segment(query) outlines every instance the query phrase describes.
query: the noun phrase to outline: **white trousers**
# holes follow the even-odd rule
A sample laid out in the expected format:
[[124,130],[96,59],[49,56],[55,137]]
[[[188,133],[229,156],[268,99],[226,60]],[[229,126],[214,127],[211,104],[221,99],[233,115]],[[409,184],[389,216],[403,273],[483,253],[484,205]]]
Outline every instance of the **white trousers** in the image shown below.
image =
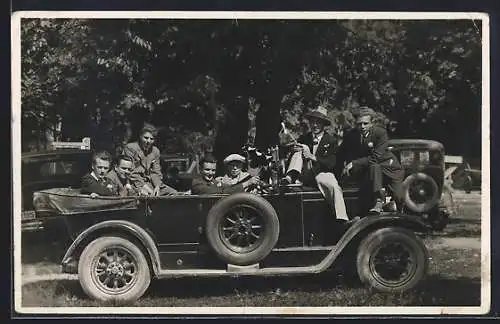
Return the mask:
[[[317,184],[320,191],[324,197],[330,207],[335,209],[336,218],[338,219],[349,220],[347,213],[342,190],[335,176],[332,172],[322,172],[315,176],[315,180]],[[290,159],[289,168],[288,166],[287,173],[293,169],[301,174],[302,172],[304,162],[301,152],[295,152]]]

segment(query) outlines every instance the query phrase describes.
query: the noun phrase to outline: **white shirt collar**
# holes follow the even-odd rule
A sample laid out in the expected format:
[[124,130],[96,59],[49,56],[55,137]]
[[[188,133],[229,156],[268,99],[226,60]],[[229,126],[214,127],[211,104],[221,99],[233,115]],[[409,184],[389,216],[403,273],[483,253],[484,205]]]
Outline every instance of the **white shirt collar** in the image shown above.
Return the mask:
[[313,140],[316,138],[318,141],[319,142],[315,145],[318,145],[322,138],[324,134],[324,131],[321,133],[317,136],[316,137],[313,133]]

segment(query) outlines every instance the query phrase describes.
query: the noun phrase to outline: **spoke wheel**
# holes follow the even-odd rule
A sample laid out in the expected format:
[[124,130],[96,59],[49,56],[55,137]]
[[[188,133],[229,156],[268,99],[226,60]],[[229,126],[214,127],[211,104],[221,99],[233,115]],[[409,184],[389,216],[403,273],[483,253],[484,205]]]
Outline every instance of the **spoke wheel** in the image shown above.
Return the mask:
[[400,242],[387,242],[387,243],[379,247],[372,257],[370,259],[370,270],[375,278],[386,286],[396,288],[408,282],[414,276],[416,269],[416,261],[412,253],[411,248]]
[[258,211],[254,207],[247,205],[239,205],[229,210],[222,218],[219,227],[219,234],[222,241],[228,249],[238,253],[247,253],[259,246],[265,234],[265,225],[263,220]]
[[91,242],[83,251],[80,258],[78,272],[81,286],[89,297],[99,300],[109,300],[132,301],[138,299],[145,291],[148,287],[150,282],[150,271],[147,261],[142,252],[135,244],[121,237],[101,237]]
[[382,228],[371,233],[363,240],[358,248],[357,263],[357,268],[358,274],[362,282],[380,291],[389,292],[405,291],[414,287],[425,277],[428,267],[428,252],[420,238],[410,231],[402,228]]
[[440,196],[440,190],[435,180],[427,174],[420,172],[409,175],[403,182],[403,198],[405,207],[411,211],[417,213],[424,213],[429,211],[438,204]]
[[279,236],[279,222],[277,214],[271,204],[264,197],[249,193],[238,193],[223,198],[216,203],[208,213],[206,223],[206,231],[207,239],[212,249],[218,257],[229,264],[240,265],[249,265],[257,263],[266,257],[271,251],[276,244]]

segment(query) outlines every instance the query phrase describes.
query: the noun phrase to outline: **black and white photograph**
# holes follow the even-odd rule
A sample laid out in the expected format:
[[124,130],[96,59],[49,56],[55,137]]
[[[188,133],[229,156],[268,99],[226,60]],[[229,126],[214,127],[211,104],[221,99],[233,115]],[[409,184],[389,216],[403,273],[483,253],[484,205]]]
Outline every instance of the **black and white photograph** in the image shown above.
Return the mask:
[[15,312],[27,314],[64,314],[355,315],[487,315],[491,305],[489,138],[489,15],[475,12],[218,12],[176,11],[38,12],[22,11],[12,14],[12,140],[14,287]]

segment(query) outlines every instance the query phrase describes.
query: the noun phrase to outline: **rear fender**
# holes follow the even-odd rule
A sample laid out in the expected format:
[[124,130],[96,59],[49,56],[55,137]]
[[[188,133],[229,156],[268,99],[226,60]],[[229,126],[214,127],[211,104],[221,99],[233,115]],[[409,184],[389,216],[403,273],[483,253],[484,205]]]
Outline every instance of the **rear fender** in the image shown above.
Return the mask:
[[[424,223],[420,217],[395,213],[393,214],[388,214],[365,217],[352,225],[344,234],[338,242],[331,258],[325,259],[326,263],[321,266],[322,270],[329,266],[344,252],[350,248],[357,248],[360,241],[370,233],[380,228],[393,227],[398,227],[407,229],[416,232],[428,233],[431,229],[428,225]],[[349,252],[347,256],[349,258]]]
[[63,269],[69,263],[79,257],[79,255],[89,241],[97,237],[110,233],[117,232],[126,234],[133,237],[139,241],[147,254],[146,256],[150,261],[154,274],[158,275],[160,268],[160,263],[159,252],[153,239],[149,233],[143,228],[138,225],[128,221],[120,220],[109,220],[94,225],[88,228],[78,235],[72,244],[68,249],[65,254],[62,261]]

